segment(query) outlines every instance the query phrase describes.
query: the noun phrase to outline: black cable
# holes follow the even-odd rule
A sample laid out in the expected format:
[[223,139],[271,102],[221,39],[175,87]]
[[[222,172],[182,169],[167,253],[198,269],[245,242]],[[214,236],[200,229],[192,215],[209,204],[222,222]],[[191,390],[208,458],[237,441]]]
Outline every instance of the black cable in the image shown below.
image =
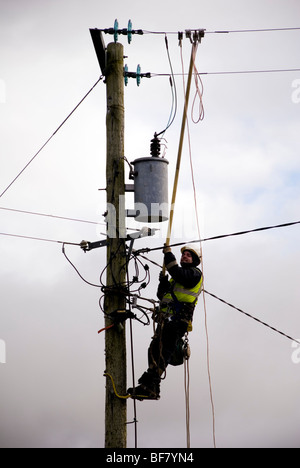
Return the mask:
[[42,146],[35,154],[25,166],[5,189],[0,195],[0,199],[15,182],[34,160],[46,146],[72,115],[87,97],[101,80],[104,78],[101,76],[92,87],[81,100],[65,119],[59,126],[55,131]]
[[203,292],[213,297],[223,303],[236,310],[249,317],[263,325],[278,333],[292,341],[297,343],[300,344],[300,342],[297,340],[279,330],[275,328],[246,312],[238,308],[224,300],[209,292],[205,290]]
[[65,251],[65,243],[63,243],[62,250],[62,252],[66,259],[74,269],[79,276],[83,281],[89,285],[94,287],[101,288],[101,285],[99,285],[92,283],[88,281],[83,277],[75,266],[71,261],[67,255]]
[[[170,55],[167,36],[165,34],[165,42],[167,53],[169,63],[171,72],[170,76],[169,74],[170,79],[170,83],[172,94],[172,105],[169,120],[165,129],[156,135],[157,136],[163,135],[172,124],[174,122],[177,112],[177,94],[176,83],[175,81],[173,68]],[[175,105],[174,115],[173,113],[173,109]]]
[[[130,332],[131,354],[131,360],[132,376],[133,386],[134,390],[136,388],[135,379],[135,373],[134,354],[133,335],[133,331],[132,318],[130,318]],[[137,425],[137,412],[136,399],[133,399],[134,415],[134,419],[133,419],[135,431],[135,447],[136,449],[138,444]],[[129,264],[130,258],[129,260],[127,255],[126,258],[126,274],[128,285],[129,283]],[[131,312],[131,304],[130,300],[126,302],[130,303],[129,304],[129,312]],[[129,291],[129,285],[128,287],[128,293]]]
[[[287,223],[271,226],[258,228],[256,229],[244,231],[228,234],[211,237],[198,240],[194,240],[171,244],[170,247],[176,247],[188,244],[198,243],[213,240],[224,239],[222,238],[233,237],[243,235],[256,232],[260,232],[273,229],[280,228],[289,227],[295,225],[300,224],[300,221],[293,222]],[[0,236],[4,236],[13,237],[32,240],[63,244],[68,245],[81,246],[81,244],[79,243],[70,242],[30,236],[0,232]],[[146,248],[134,251],[134,256],[137,256],[144,252],[149,252],[163,249],[165,245],[153,248]],[[104,272],[109,264],[102,270],[101,279]],[[111,257],[110,262],[111,263],[117,252]],[[117,251],[121,248],[121,244],[117,250]],[[100,280],[101,284],[103,285],[102,281]]]
[[[168,247],[176,247],[189,244],[205,242],[206,241],[216,240],[225,238],[238,236],[256,232],[260,232],[280,228],[289,227],[295,225],[300,224],[300,220],[295,222],[293,222],[276,225],[265,227],[258,228],[250,230],[237,232],[229,234],[215,236],[207,238],[177,243],[172,244]],[[135,255],[137,255],[141,252],[147,252],[161,250],[166,246],[162,246],[160,247],[142,249],[135,251]]]
[[[120,249],[124,247],[123,246],[124,239],[119,238],[119,244],[115,252],[111,252],[110,257],[107,264],[100,274],[100,283],[103,288],[107,288],[106,287],[102,279],[104,273],[107,269],[109,266],[111,269],[112,277],[113,283],[114,281],[114,286],[109,286],[115,288],[120,288],[124,287],[125,283],[122,284],[118,283],[113,274],[112,265],[114,259],[117,255]],[[124,268],[124,267],[125,266],[121,267]]]

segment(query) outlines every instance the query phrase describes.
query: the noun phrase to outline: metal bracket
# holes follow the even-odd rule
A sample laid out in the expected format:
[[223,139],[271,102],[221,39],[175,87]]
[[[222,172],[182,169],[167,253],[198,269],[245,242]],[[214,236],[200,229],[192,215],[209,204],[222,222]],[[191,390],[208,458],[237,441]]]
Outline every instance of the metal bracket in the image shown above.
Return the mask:
[[97,56],[101,71],[103,76],[105,76],[106,60],[106,52],[105,45],[103,37],[101,30],[97,29],[90,29],[90,32],[94,46],[95,50]]
[[[127,235],[125,239],[126,242],[131,240],[131,248],[132,250],[133,242],[134,240],[146,237],[153,236],[154,236],[157,229],[147,228],[148,227],[144,227],[139,231],[137,231]],[[87,252],[94,249],[107,246],[110,239],[106,239],[101,241],[91,242],[83,240],[80,244],[81,249],[86,253]]]

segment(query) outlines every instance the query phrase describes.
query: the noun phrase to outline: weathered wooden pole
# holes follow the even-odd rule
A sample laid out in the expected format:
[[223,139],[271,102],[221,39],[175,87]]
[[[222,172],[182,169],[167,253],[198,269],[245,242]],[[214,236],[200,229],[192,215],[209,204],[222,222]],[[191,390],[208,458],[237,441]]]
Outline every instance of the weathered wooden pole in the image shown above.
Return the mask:
[[[122,313],[126,308],[126,299],[124,292],[126,277],[125,216],[124,198],[125,190],[124,165],[124,70],[123,44],[118,43],[110,43],[107,48],[106,55],[106,66],[107,114],[106,122],[107,132],[107,165],[106,169],[107,185],[107,223],[108,235],[107,258],[107,276],[105,298],[106,327],[112,324],[109,315],[117,312]],[[126,367],[126,342],[125,323],[106,329],[105,343],[106,365],[106,373],[112,377],[119,395],[126,395],[127,372]],[[126,422],[127,418],[127,400],[120,398],[116,395],[110,378],[107,377],[106,386],[105,427],[105,448],[126,448],[127,440]]]

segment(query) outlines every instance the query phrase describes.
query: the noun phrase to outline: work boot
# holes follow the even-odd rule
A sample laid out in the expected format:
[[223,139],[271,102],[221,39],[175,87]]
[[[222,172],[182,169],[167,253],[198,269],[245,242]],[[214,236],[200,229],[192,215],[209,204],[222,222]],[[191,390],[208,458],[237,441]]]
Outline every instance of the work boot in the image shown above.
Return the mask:
[[135,388],[128,388],[127,393],[131,395],[132,398],[137,399],[141,401],[145,399],[155,400],[159,400],[160,396],[160,378],[154,373],[145,372],[139,380],[138,382],[140,385]]

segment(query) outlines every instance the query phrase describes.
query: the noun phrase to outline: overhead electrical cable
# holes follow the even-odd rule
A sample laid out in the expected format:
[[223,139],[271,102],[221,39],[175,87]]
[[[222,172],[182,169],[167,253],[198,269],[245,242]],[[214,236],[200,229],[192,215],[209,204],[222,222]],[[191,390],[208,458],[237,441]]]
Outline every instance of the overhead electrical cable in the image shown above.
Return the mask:
[[[272,226],[258,228],[250,230],[237,232],[229,234],[215,236],[207,238],[187,241],[178,243],[170,244],[169,247],[176,247],[184,245],[214,240],[225,239],[223,238],[234,237],[257,232],[261,232],[274,229],[288,227],[300,224],[300,220],[295,222],[285,223]],[[20,238],[42,241],[64,244],[68,245],[72,245],[81,247],[81,243],[68,242],[59,240],[55,240],[17,234],[8,233],[0,232],[0,235],[5,236]],[[151,248],[145,248],[134,251],[134,255],[138,255],[141,253],[146,253],[163,249],[165,246],[164,244],[163,246]]]
[[217,75],[238,74],[254,74],[275,73],[292,72],[296,72],[300,71],[300,68],[287,68],[283,69],[273,69],[253,70],[249,70],[231,71],[227,71],[207,72],[201,72],[198,74],[203,75]]
[[62,248],[62,252],[64,256],[66,259],[74,269],[79,276],[83,281],[89,285],[94,287],[101,288],[101,285],[99,284],[95,284],[88,281],[83,277],[79,271],[71,261],[67,255],[65,251],[65,245],[69,244],[67,243],[63,243]]
[[[221,34],[242,33],[250,33],[271,32],[280,32],[295,31],[300,30],[300,27],[289,27],[287,28],[275,28],[253,29],[249,29],[227,30],[220,30],[208,31],[204,30],[206,35],[207,34]],[[178,34],[178,31],[155,31],[143,30],[143,34],[155,34],[159,35]],[[188,28],[190,29],[184,31],[196,31],[200,29],[198,28]]]
[[[16,213],[46,217],[53,219],[64,220],[73,222],[77,222],[96,225],[99,226],[107,226],[107,224],[105,223],[101,223],[96,221],[92,221],[83,219],[67,217],[65,216],[61,216],[44,213],[25,210],[16,209],[5,207],[0,207],[0,210]],[[136,228],[132,228],[126,227],[126,230],[129,230],[136,231]]]
[[295,339],[281,331],[266,323],[256,317],[255,317],[239,308],[238,308],[224,300],[213,294],[207,291],[205,291],[206,293],[223,303],[243,314],[249,317],[263,325],[294,342],[300,344],[300,341]]
[[0,232],[1,237],[2,236],[5,236],[19,238],[31,240],[48,242],[53,243],[65,244],[66,245],[80,246],[80,243],[66,242],[67,241],[56,240],[44,238],[30,236],[15,234],[8,233],[4,233]]
[[[248,70],[241,70],[233,71],[235,70],[223,71],[199,72],[197,73],[201,76],[212,75],[224,75],[245,74],[257,74],[274,73],[295,72],[299,72],[300,68],[284,68],[282,69],[270,69]],[[168,76],[170,76],[170,73],[151,73],[151,77]],[[173,76],[182,76],[182,73],[174,73]]]
[[251,33],[270,32],[274,32],[293,31],[300,30],[300,27],[291,27],[289,28],[275,28],[255,29],[249,29],[229,30],[222,30],[210,31],[206,31],[206,34],[220,34],[239,33]]
[[155,136],[158,136],[166,134],[165,133],[170,127],[174,121],[177,113],[177,98],[176,81],[175,83],[173,68],[169,50],[168,41],[168,39],[166,35],[165,37],[165,42],[167,54],[171,72],[171,74],[169,74],[170,79],[170,83],[172,94],[172,106],[168,122],[166,128],[162,131]]
[[[250,230],[236,232],[234,233],[215,236],[202,239],[192,240],[178,243],[170,244],[169,247],[176,247],[188,244],[203,242],[222,239],[230,237],[234,237],[248,234],[257,232],[261,232],[275,229],[288,227],[300,224],[300,220],[295,222],[291,222],[282,224],[258,228]],[[165,246],[159,246],[161,247],[148,248],[137,250],[136,253],[143,252],[145,253],[158,250],[162,250]]]
[[4,207],[0,207],[0,210],[4,210],[6,211],[24,214],[39,216],[46,217],[63,220],[77,222],[90,224],[97,225],[101,225],[106,226],[106,224],[105,223],[101,223],[94,221],[85,220],[76,218],[73,218],[55,215],[29,211],[23,210],[15,209]]
[[96,86],[103,78],[102,75],[85,95],[75,107],[64,120],[57,128],[54,132],[48,139],[34,155],[18,174],[4,190],[0,195],[0,199],[9,189],[23,173],[35,159],[47,145],[62,127],[67,121],[83,102],[93,90]]

